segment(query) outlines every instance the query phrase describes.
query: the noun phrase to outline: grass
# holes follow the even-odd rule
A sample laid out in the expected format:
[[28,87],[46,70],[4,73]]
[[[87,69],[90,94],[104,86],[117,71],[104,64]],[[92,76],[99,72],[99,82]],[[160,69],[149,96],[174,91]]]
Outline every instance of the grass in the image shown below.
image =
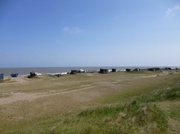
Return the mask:
[[[166,112],[161,109],[155,104],[153,103],[158,102],[163,100],[163,101],[179,98],[179,96],[177,95],[173,95],[171,94],[176,94],[180,87],[178,86],[179,87],[174,87],[168,88],[168,92],[166,88],[159,90],[158,89],[158,94],[151,93],[154,95],[148,97],[146,96],[139,96],[127,102],[124,102],[124,104],[120,103],[119,105],[108,106],[102,107],[98,107],[94,109],[89,109],[81,112],[74,120],[66,119],[63,123],[63,125],[71,126],[76,127],[72,129],[76,133],[165,133],[167,132],[168,122],[168,118],[176,117],[180,117],[179,113],[180,113],[178,110],[172,111],[171,112],[169,116]],[[62,132],[66,132],[69,130],[56,129],[57,133]],[[82,126],[81,130],[78,129],[79,126]],[[71,129],[70,132],[68,133],[71,133]]]
[[11,93],[0,93],[0,98],[4,98],[12,96],[9,94]]
[[2,80],[0,80],[0,83],[2,83],[10,81],[10,78],[5,78]]
[[96,73],[92,74],[84,74],[70,75],[59,77],[53,77],[45,76],[34,79],[23,79],[23,81],[15,81],[8,83],[4,83],[0,85],[0,89],[1,93],[18,92],[35,95],[40,94],[47,95],[30,101],[23,100],[4,105],[0,105],[0,131],[4,134],[14,134],[18,133],[29,134],[37,134],[41,133],[45,134],[74,133],[87,134],[96,133],[105,134],[109,133],[113,134],[120,133],[126,134],[147,133],[151,134],[168,133],[178,134],[180,130],[180,78],[180,74],[175,72],[171,71],[171,75],[160,72],[151,72],[142,71],[138,72],[121,72],[105,74],[101,75]]

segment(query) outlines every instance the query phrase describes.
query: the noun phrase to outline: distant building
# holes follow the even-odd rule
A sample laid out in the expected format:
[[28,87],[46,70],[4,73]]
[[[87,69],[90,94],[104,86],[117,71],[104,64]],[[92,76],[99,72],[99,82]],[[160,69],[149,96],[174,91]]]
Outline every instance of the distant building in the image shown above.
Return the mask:
[[30,75],[28,75],[28,78],[32,78],[37,76],[38,75],[34,72],[30,72]]
[[4,74],[2,72],[0,75],[0,80],[3,80],[4,78]]
[[113,68],[112,71],[112,72],[116,72],[117,70]]
[[157,67],[153,67],[155,68],[149,68],[146,70],[151,71],[156,71],[161,69]]
[[132,70],[130,69],[126,69],[127,72],[130,72]]
[[166,67],[161,70],[173,70],[169,67]]
[[107,74],[108,73],[108,69],[100,69],[99,73],[103,74]]
[[70,74],[83,73],[87,72],[83,69],[79,69],[77,70],[71,70]]
[[140,69],[138,68],[136,68],[132,71],[140,71]]
[[75,74],[80,72],[77,70],[71,70],[70,74]]

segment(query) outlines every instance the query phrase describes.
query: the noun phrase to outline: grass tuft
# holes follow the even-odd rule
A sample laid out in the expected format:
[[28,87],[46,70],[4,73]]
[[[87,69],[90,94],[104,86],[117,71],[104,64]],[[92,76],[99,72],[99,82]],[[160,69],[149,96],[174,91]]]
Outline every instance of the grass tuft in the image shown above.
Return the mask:
[[148,101],[155,101],[153,102],[158,101],[162,100],[160,101],[167,100],[173,100],[179,98],[180,98],[180,86],[178,83],[177,85],[170,87],[163,88],[160,90],[158,90],[152,93],[151,96]]
[[[80,118],[88,120],[95,120],[91,122],[93,122],[98,120],[97,124],[102,127],[100,129],[104,126],[105,126],[110,129],[105,131],[112,133],[165,133],[167,132],[168,124],[168,117],[167,113],[157,106],[154,102],[176,99],[180,97],[179,93],[180,89],[180,87],[178,84],[177,86],[165,88],[162,89],[152,93],[150,96],[138,96],[128,101],[123,104],[114,105],[110,106],[98,107],[94,109],[89,109],[81,112],[78,116]],[[171,111],[170,115],[174,114],[177,117],[179,117],[179,110],[177,111]],[[89,133],[93,130],[88,130]]]

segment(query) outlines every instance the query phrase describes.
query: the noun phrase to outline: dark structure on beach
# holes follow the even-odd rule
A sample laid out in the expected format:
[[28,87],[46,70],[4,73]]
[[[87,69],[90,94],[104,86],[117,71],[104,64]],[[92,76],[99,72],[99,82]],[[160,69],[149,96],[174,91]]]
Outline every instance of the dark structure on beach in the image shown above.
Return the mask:
[[132,70],[130,69],[126,69],[127,72],[130,72]]
[[34,72],[30,72],[30,76],[29,74],[28,78],[33,78],[37,76],[38,75]]
[[99,73],[103,74],[107,74],[108,73],[108,69],[100,69]]
[[116,72],[117,70],[113,68],[112,71],[112,72]]
[[169,67],[166,67],[161,70],[173,70]]
[[80,72],[77,70],[71,70],[70,74],[75,74]]
[[161,69],[157,67],[153,67],[155,68],[149,68],[146,70],[151,71],[156,71]]
[[132,71],[140,71],[140,69],[138,68],[136,68]]
[[0,75],[0,80],[3,80],[4,78],[4,74],[2,72]]
[[83,73],[85,73],[85,70],[81,69],[77,69],[79,70],[71,70],[70,74]]

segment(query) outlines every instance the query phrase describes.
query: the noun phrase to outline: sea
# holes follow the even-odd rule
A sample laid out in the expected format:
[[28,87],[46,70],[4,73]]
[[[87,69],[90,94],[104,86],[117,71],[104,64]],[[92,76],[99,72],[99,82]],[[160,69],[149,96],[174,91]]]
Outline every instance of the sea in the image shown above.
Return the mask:
[[3,73],[5,77],[11,77],[9,76],[13,73],[18,73],[20,77],[21,76],[25,76],[29,74],[30,74],[31,71],[39,73],[44,74],[50,74],[57,73],[70,72],[71,70],[75,70],[82,69],[86,71],[97,71],[101,69],[99,68],[110,69],[114,68],[117,69],[118,71],[122,71],[126,69],[127,68],[133,69],[136,68],[144,69],[145,68],[150,68],[146,66],[141,67],[143,66],[137,67],[139,66],[107,66],[109,67],[105,66],[106,67],[101,66],[97,67],[97,66],[95,67],[34,67],[18,68],[0,68],[0,74]]

